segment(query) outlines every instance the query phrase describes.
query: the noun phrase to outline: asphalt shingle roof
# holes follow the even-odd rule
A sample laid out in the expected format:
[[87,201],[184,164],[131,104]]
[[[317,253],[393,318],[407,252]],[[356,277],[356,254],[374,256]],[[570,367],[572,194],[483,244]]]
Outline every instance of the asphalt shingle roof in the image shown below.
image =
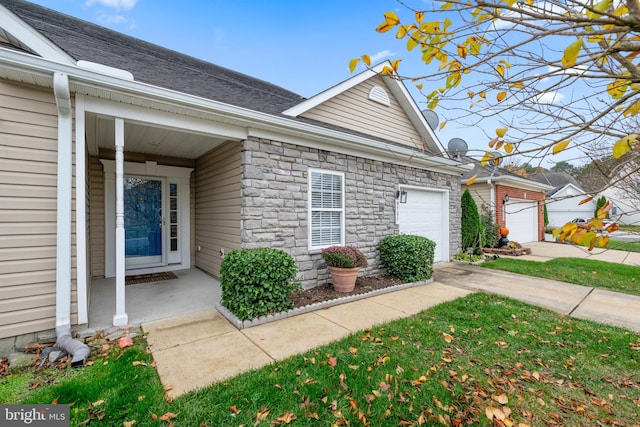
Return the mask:
[[74,59],[94,62],[129,71],[133,74],[135,80],[157,86],[270,114],[277,114],[303,101],[303,97],[281,87],[217,65],[128,36],[38,5],[20,0],[0,0],[0,3],[50,40]]

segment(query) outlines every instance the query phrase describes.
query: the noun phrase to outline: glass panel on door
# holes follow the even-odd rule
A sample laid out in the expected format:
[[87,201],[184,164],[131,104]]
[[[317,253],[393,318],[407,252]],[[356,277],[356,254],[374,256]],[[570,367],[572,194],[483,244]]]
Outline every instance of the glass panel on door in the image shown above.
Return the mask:
[[162,263],[163,257],[163,234],[162,229],[163,225],[162,198],[162,181],[137,177],[124,177],[124,184],[125,258],[127,267],[133,266],[137,267]]

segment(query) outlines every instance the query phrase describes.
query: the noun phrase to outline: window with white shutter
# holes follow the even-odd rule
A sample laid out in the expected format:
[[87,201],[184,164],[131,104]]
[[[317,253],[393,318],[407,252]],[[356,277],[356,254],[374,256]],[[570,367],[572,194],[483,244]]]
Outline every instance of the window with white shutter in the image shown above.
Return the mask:
[[340,173],[309,169],[309,249],[317,249],[334,245],[344,245],[344,174]]

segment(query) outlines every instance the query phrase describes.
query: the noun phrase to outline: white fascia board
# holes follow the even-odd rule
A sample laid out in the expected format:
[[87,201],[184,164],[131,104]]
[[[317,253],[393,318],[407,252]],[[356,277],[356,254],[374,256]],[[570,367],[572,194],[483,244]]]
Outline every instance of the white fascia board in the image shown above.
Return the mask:
[[[426,167],[453,175],[459,175],[469,169],[458,162],[443,157],[433,156],[418,152],[414,149],[401,147],[303,122],[259,112],[143,83],[96,73],[76,66],[57,63],[22,53],[0,48],[1,67],[10,68],[15,72],[38,75],[42,80],[49,81],[53,71],[60,71],[69,75],[71,85],[77,90],[85,86],[89,88],[100,88],[121,96],[124,102],[92,101],[88,95],[85,99],[85,108],[92,109],[100,108],[103,113],[110,111],[114,117],[128,118],[122,116],[130,114],[130,119],[156,123],[159,111],[155,110],[143,119],[143,107],[136,108],[126,103],[126,99],[135,98],[161,103],[208,115],[212,120],[233,125],[226,130],[239,139],[245,137],[244,131],[239,131],[238,126],[250,128],[254,136],[276,134],[287,142],[300,143],[313,141],[320,149],[339,148],[353,154],[354,150],[369,155],[386,153],[383,157],[387,161],[410,166]],[[220,123],[207,127],[204,123],[200,129],[203,133],[221,132]],[[179,122],[173,126],[183,126]],[[197,129],[187,128],[193,131]]]
[[183,130],[204,135],[212,135],[217,137],[235,139],[246,139],[247,135],[247,128],[242,126],[238,126],[190,116],[173,114],[168,112],[155,110],[150,110],[144,107],[108,100],[86,96],[84,98],[84,111],[108,116],[121,118],[133,122],[144,124],[152,124],[156,127],[162,127]]
[[503,185],[531,190],[536,191],[542,191],[546,192],[554,188],[552,186],[523,178],[513,177],[515,176],[501,175],[503,176],[485,177],[480,177],[475,180],[479,183],[486,182],[490,180],[495,184]]
[[16,38],[25,45],[42,57],[54,61],[69,64],[74,64],[75,60],[55,44],[28,25],[12,12],[0,4],[0,20],[2,28]]

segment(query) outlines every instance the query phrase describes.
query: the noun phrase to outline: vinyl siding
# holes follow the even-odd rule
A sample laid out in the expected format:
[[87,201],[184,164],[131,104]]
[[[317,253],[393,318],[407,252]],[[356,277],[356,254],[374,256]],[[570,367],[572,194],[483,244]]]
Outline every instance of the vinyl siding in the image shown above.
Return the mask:
[[[312,119],[382,138],[423,150],[422,138],[406,115],[396,99],[388,89],[382,77],[376,76],[342,93],[301,115],[306,118]],[[390,107],[369,99],[369,92],[373,86],[381,86],[386,90],[390,100]]]
[[90,271],[90,277],[103,277],[105,274],[105,209],[104,201],[105,197],[104,186],[104,173],[102,165],[97,158],[93,157],[89,159],[88,167],[89,169],[88,176],[90,188],[88,200],[89,204],[88,213],[89,219],[88,223],[89,229],[89,233]]
[[[482,183],[478,183],[480,184],[475,184],[468,188],[479,210],[480,210],[483,203],[489,207],[493,206],[495,202],[491,200],[491,189],[489,185]],[[463,186],[462,191],[467,187]]]
[[200,251],[196,251],[195,266],[218,278],[222,259],[219,252],[222,248],[227,252],[241,247],[240,217],[241,213],[241,147],[239,143],[233,142],[228,142],[196,160],[195,175],[195,248],[201,247]]
[[[56,259],[57,153],[57,111],[52,93],[3,81],[0,85],[0,149],[1,156],[0,163],[0,338],[15,336],[55,328]],[[72,237],[72,323],[77,322],[77,302],[75,278],[75,233]]]

